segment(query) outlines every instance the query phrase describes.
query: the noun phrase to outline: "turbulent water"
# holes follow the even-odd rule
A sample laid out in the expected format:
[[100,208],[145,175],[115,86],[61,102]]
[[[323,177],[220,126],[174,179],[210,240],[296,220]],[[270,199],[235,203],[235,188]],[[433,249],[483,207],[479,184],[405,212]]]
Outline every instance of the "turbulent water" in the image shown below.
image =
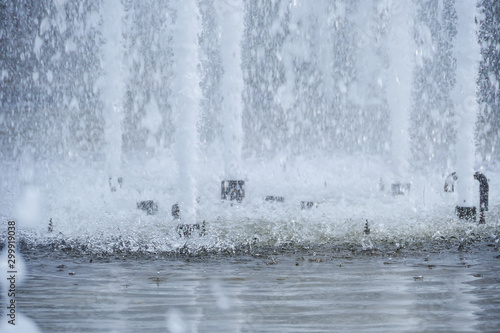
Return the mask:
[[[493,97],[497,88],[494,31],[495,5],[485,0],[479,8],[472,0],[458,7],[448,0],[402,6],[400,1],[319,1],[314,7],[304,1],[231,2],[193,1],[184,7],[174,1],[117,1],[112,4],[89,0],[80,2],[10,3],[4,5],[5,24],[0,27],[0,37],[6,46],[1,55],[0,132],[1,176],[0,215],[3,222],[15,218],[26,244],[64,246],[91,252],[127,251],[132,252],[227,251],[248,246],[319,245],[335,242],[369,245],[377,241],[402,243],[475,235],[496,237],[498,222],[498,182],[496,106]],[[444,180],[454,171],[461,175],[456,187],[467,194],[467,205],[479,206],[479,193],[461,187],[474,181],[461,176],[481,170],[490,180],[490,205],[484,226],[459,221],[453,212],[458,200],[457,193],[443,193]],[[245,197],[242,203],[221,202],[221,182],[229,177],[245,181]],[[179,203],[184,224],[200,224],[203,236],[179,237],[178,223],[171,215],[172,206]],[[391,195],[393,182],[412,185],[405,195]],[[159,209],[150,215],[136,207],[149,199]],[[479,31],[479,47],[466,47],[474,38]],[[476,89],[472,78],[478,70],[480,89]],[[283,202],[264,201],[269,196],[284,198]]]
[[[182,253],[247,251],[256,247],[269,248],[315,246],[345,244],[367,249],[388,244],[408,244],[474,237],[497,237],[499,230],[499,204],[497,198],[497,181],[491,176],[489,210],[483,225],[458,219],[454,212],[456,193],[443,192],[445,175],[414,176],[410,192],[405,195],[393,195],[390,182],[382,176],[388,167],[379,159],[360,156],[331,159],[319,158],[297,159],[283,163],[276,161],[249,160],[247,166],[249,172],[246,184],[246,196],[242,203],[220,201],[219,168],[207,162],[198,183],[197,223],[202,227],[188,238],[179,234],[177,227],[182,222],[172,217],[171,208],[176,202],[175,164],[162,161],[145,165],[140,163],[123,171],[121,184],[115,192],[110,190],[109,180],[99,168],[104,166],[98,163],[83,165],[63,163],[33,163],[31,167],[6,164],[2,178],[2,218],[5,222],[17,215],[18,231],[25,243],[34,246],[64,249],[85,253]],[[137,207],[137,202],[153,199],[159,209],[151,214]],[[271,202],[264,200],[268,196],[284,197],[284,202]],[[312,207],[303,206],[303,202],[312,202]],[[23,177],[29,177],[29,182],[22,182]]]
[[494,332],[500,323],[498,294],[500,265],[498,238],[467,243],[439,241],[439,247],[426,245],[417,249],[393,248],[387,251],[359,251],[329,247],[303,248],[291,247],[287,250],[254,249],[251,254],[185,255],[136,255],[124,254],[75,256],[73,252],[57,253],[40,249],[23,250],[28,271],[17,297],[20,324],[49,332],[134,332],[144,330],[155,332],[285,332],[419,331]]

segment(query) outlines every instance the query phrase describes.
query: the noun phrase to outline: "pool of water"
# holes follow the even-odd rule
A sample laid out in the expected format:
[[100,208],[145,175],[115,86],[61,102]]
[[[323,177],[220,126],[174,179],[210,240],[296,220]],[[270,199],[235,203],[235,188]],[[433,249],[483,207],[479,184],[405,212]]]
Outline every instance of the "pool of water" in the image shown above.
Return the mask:
[[469,244],[449,243],[440,247],[431,246],[409,249],[359,250],[333,247],[272,249],[254,249],[251,253],[195,255],[88,255],[54,252],[43,252],[25,249],[23,254],[28,272],[23,283],[17,287],[18,324],[28,321],[44,332],[257,332],[402,331],[496,331],[500,325],[500,244],[493,239]]

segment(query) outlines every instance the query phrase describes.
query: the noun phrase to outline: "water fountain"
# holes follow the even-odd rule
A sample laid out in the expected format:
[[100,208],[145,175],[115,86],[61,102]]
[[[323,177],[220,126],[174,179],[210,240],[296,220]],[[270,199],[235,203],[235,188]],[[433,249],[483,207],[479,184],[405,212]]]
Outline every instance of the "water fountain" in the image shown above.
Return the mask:
[[240,179],[242,175],[241,156],[242,144],[243,140],[242,123],[242,102],[241,98],[243,89],[243,80],[241,68],[241,39],[243,35],[243,3],[240,1],[221,1],[215,4],[217,12],[217,17],[220,24],[220,32],[221,60],[224,67],[224,72],[222,77],[221,88],[223,93],[222,106],[222,114],[224,162],[225,168],[224,175],[225,179],[221,183],[221,199],[225,200],[241,202],[244,197],[244,189],[245,181]]
[[[346,331],[380,329],[377,318],[395,317],[394,330],[415,329],[445,329],[484,329],[473,324],[485,317],[494,329],[499,323],[491,311],[498,288],[482,288],[498,275],[499,223],[499,142],[496,101],[499,83],[496,2],[484,0],[480,9],[475,1],[317,0],[243,1],[232,0],[146,1],[131,0],[13,1],[0,5],[0,221],[6,227],[16,220],[18,257],[31,271],[21,286],[28,291],[19,295],[19,320],[37,330],[23,315],[28,309],[45,330],[70,330],[64,320],[54,323],[52,305],[64,314],[71,313],[75,297],[65,297],[82,288],[76,297],[109,322],[99,322],[80,317],[71,323],[89,330],[141,330],[148,324],[171,329],[250,331],[291,329],[276,323],[293,314],[303,329],[329,330],[340,321]],[[443,308],[438,314],[421,311],[438,304]],[[4,245],[0,266],[7,273]],[[270,314],[261,305],[287,313]],[[390,304],[386,314],[376,304]],[[359,318],[370,318],[359,330]],[[479,210],[479,223],[474,223],[476,206]],[[300,305],[305,302],[311,305],[305,313]],[[7,279],[2,280],[2,301]],[[334,316],[324,311],[340,309]],[[0,242],[9,240],[0,231]],[[286,297],[275,297],[285,289]]]
[[[398,227],[396,221],[441,221],[441,230],[454,230],[451,197],[442,193],[443,178],[456,169],[458,177],[459,208],[482,207],[470,190],[474,171],[482,162],[474,160],[474,135],[477,110],[475,76],[479,51],[478,43],[462,52],[474,39],[472,2],[455,6],[447,0],[428,7],[417,3],[405,6],[393,1],[372,4],[320,1],[315,7],[303,1],[284,1],[264,4],[223,1],[182,4],[125,2],[99,3],[88,1],[81,5],[50,3],[31,9],[40,15],[32,19],[19,48],[9,39],[8,50],[25,62],[17,63],[7,56],[2,63],[2,91],[1,142],[7,175],[17,176],[16,166],[23,163],[19,152],[32,150],[35,175],[31,187],[36,189],[40,223],[45,231],[50,220],[52,234],[91,235],[98,244],[116,236],[133,238],[135,244],[161,242],[160,248],[175,250],[178,222],[198,228],[206,221],[206,235],[229,235],[226,243],[239,244],[258,232],[260,239],[274,242],[296,237],[304,228],[312,232],[300,236],[305,243],[321,237],[340,238],[362,231],[367,218],[371,229],[385,235],[404,235],[409,224]],[[21,187],[12,180],[3,181],[4,193],[18,193]],[[23,200],[7,197],[2,217],[14,216],[8,208]],[[380,178],[393,184],[378,192]],[[457,57],[458,72],[451,71],[452,57]],[[172,231],[165,237],[158,235],[158,228]],[[8,10],[31,16],[16,6]],[[432,223],[421,224],[422,236]],[[492,168],[481,171],[489,176],[497,172]],[[221,205],[221,199],[242,205]],[[71,221],[82,219],[77,229]],[[457,27],[458,35],[455,39],[452,27]],[[452,21],[456,9],[458,21]]]
[[199,87],[199,80],[197,72],[198,61],[198,41],[197,37],[200,29],[198,9],[195,1],[189,1],[178,5],[176,27],[173,34],[174,51],[176,74],[173,90],[173,108],[176,119],[175,147],[179,173],[178,182],[180,216],[184,223],[192,224],[196,222],[196,181],[198,170],[197,165],[198,137],[199,105],[200,94]]
[[103,47],[101,64],[104,74],[99,83],[104,106],[104,138],[106,145],[106,171],[108,172],[111,191],[116,191],[117,187],[121,187],[122,179],[119,175],[121,170],[122,136],[122,129],[125,89],[126,76],[123,61],[125,51],[125,47],[123,39],[122,22],[124,14],[121,2],[117,0],[103,3],[102,15],[101,19],[103,23],[102,28],[102,33],[105,40]]
[[468,219],[475,219],[475,208],[472,203],[472,193],[474,168],[475,158],[474,125],[476,123],[478,106],[477,103],[477,87],[476,80],[471,78],[477,78],[480,50],[477,38],[477,10],[476,1],[464,1],[457,4],[457,33],[455,50],[457,61],[457,84],[455,88],[455,103],[458,117],[457,140],[456,146],[457,152],[457,176],[459,180],[457,186],[459,196],[456,208],[457,214],[462,217]]
[[388,94],[387,99],[390,110],[392,133],[391,139],[392,161],[394,166],[395,182],[391,184],[391,190],[394,195],[409,194],[411,185],[408,181],[409,173],[410,146],[409,127],[411,104],[411,93],[413,77],[412,73],[415,61],[414,60],[416,47],[412,37],[414,24],[412,15],[415,11],[412,2],[404,5],[399,2],[393,2],[392,5],[388,10],[391,16],[391,23],[388,42],[389,50],[390,64],[387,71],[387,90]]

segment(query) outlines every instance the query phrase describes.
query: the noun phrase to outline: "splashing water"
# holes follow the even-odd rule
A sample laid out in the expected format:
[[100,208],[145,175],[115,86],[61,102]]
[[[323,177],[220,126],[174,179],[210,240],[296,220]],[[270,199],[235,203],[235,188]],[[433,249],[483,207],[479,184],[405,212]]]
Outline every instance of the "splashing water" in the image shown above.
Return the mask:
[[[496,77],[497,70],[483,61],[479,69],[467,59],[478,59],[486,45],[473,43],[476,31],[491,30],[479,14],[475,27],[471,2],[456,4],[450,1],[405,6],[398,1],[319,1],[314,4],[304,1],[239,2],[235,1],[144,2],[136,1],[95,2],[90,0],[79,3],[63,2],[32,4],[30,10],[14,4],[7,5],[5,26],[0,28],[6,51],[0,61],[1,110],[0,135],[2,162],[0,208],[1,220],[19,219],[24,245],[97,253],[133,252],[154,253],[250,251],[255,248],[354,245],[362,248],[475,237],[498,237],[498,157],[494,147],[500,138],[493,136],[488,144],[475,140],[498,126],[495,121],[482,117],[476,99],[476,75],[481,69]],[[445,176],[456,170],[467,192],[467,204],[478,206],[478,196],[472,176],[474,169],[483,171],[490,180],[490,208],[485,226],[458,220],[453,209],[464,193],[444,193]],[[221,180],[245,176],[245,197],[241,203],[221,202]],[[171,208],[179,203],[182,222],[199,226],[200,235],[180,236]],[[391,188],[393,181],[411,181],[411,187],[402,195]],[[149,201],[158,209],[140,210],[138,204]],[[476,146],[479,152],[490,148],[487,159],[475,154]],[[363,234],[368,219],[371,234]],[[182,323],[172,314],[172,326]],[[484,125],[472,128],[478,118]]]

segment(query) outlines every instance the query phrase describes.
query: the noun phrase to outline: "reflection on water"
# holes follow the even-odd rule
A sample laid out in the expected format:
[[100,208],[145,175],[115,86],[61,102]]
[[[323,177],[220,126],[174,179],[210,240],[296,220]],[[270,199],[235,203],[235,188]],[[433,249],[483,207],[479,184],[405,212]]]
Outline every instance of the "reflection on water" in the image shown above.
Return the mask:
[[18,300],[20,312],[34,319],[42,331],[51,332],[83,331],[88,332],[137,332],[141,331],[176,332],[251,332],[360,331],[461,331],[494,330],[500,326],[500,262],[497,243],[487,242],[464,249],[403,251],[381,253],[370,251],[301,250],[256,252],[251,255],[159,256],[131,257],[76,257],[45,254],[41,256],[30,253],[24,254],[30,272],[21,288]]

